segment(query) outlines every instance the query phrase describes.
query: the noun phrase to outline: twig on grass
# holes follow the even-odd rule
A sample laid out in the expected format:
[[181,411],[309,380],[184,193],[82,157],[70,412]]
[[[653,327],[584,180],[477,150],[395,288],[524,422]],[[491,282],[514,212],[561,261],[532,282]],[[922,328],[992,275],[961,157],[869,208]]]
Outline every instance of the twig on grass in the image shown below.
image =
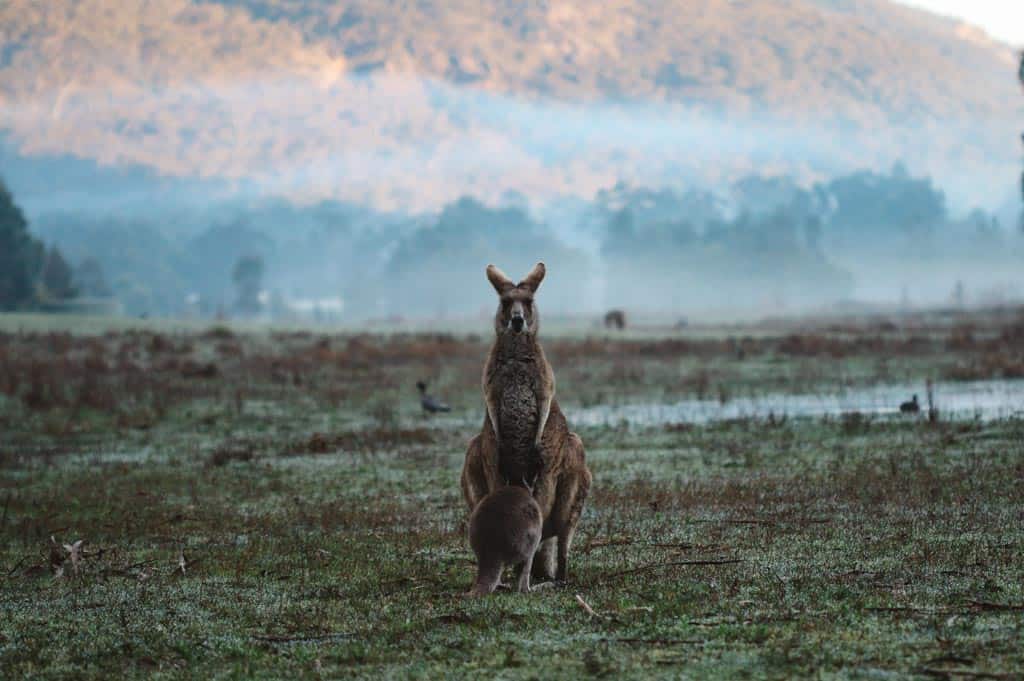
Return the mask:
[[962,670],[928,667],[924,667],[919,670],[921,674],[948,679],[956,677],[984,679],[1011,680],[1019,680],[1024,678],[1024,674],[1014,672],[1002,673],[967,670]]
[[787,519],[783,518],[775,519],[739,518],[737,519],[697,519],[690,522],[706,524],[720,523],[742,525],[771,525],[794,524],[800,525],[821,524],[827,524],[832,522],[832,518],[801,518]]
[[631,644],[656,645],[690,644],[695,645],[703,645],[707,641],[700,639],[661,638],[657,639],[631,638],[614,638],[609,640],[616,642]]
[[604,577],[605,580],[611,579],[631,574],[639,573],[658,568],[676,566],[706,566],[736,564],[745,562],[745,559],[719,559],[715,560],[697,560],[675,561],[652,563],[647,564],[637,567],[609,574]]
[[25,555],[27,556],[22,556],[8,572],[7,574],[9,577],[14,575],[17,570],[29,559],[34,556],[29,555]]
[[[160,561],[160,559],[153,558],[128,565],[122,568],[113,568],[104,570],[100,576],[107,577],[112,576],[130,578],[139,578],[140,574],[133,574],[132,571]],[[149,579],[147,574],[143,579]]]
[[331,633],[318,635],[312,634],[295,635],[291,636],[273,635],[255,635],[252,637],[256,640],[268,643],[287,643],[314,642],[332,640],[354,636],[353,634],[346,632]]
[[973,608],[986,611],[1010,611],[1015,612],[1024,611],[1024,605],[1016,604],[1003,604],[974,600],[972,600],[967,603]]
[[722,546],[715,544],[708,544],[704,545],[685,542],[642,542],[637,540],[621,538],[614,539],[595,540],[580,548],[580,552],[585,553],[589,553],[596,549],[601,548],[636,545],[645,547],[675,549],[680,550],[688,550],[692,549],[703,550],[719,549]]
[[577,602],[583,609],[586,612],[593,618],[601,619],[604,617],[594,611],[585,601],[580,594],[576,594],[575,599]]
[[596,540],[589,542],[586,546],[581,547],[580,552],[585,554],[589,553],[595,549],[600,548],[622,546],[631,545],[636,543],[636,541],[631,539],[618,538],[616,539]]
[[974,658],[968,658],[950,654],[944,654],[926,661],[925,665],[931,665],[944,663],[948,663],[962,665],[970,665],[975,663]]
[[920,608],[921,607],[904,607],[897,606],[893,607],[869,607],[864,609],[868,612],[896,614],[923,615],[938,615],[963,614],[962,611],[958,611],[950,609]]

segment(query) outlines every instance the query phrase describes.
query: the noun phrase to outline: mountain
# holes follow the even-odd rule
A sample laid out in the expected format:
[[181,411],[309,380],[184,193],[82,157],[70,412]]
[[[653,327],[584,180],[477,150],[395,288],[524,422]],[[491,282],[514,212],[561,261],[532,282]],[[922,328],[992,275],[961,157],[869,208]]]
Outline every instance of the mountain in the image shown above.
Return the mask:
[[588,197],[619,180],[651,184],[714,183],[753,171],[812,179],[861,166],[886,167],[903,158],[914,172],[934,174],[963,203],[1001,198],[1015,180],[1022,106],[1013,51],[970,26],[882,0],[615,0],[599,3],[444,0],[8,0],[0,6],[0,131],[19,156],[85,159],[101,167],[142,169],[155,175],[227,183],[240,191],[267,192],[299,199],[342,198],[393,208],[431,209],[466,193],[493,199],[510,190],[538,199],[569,195]]

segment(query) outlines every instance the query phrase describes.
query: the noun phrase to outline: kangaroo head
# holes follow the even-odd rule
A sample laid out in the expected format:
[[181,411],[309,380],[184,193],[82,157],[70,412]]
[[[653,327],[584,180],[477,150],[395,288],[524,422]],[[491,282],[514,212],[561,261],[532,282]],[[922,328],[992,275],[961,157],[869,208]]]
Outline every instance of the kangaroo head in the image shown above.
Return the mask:
[[546,272],[545,265],[540,261],[523,280],[516,284],[494,265],[488,265],[486,271],[489,280],[499,296],[499,304],[495,318],[495,329],[498,336],[507,333],[524,333],[535,334],[539,327],[539,317],[534,301],[534,296]]

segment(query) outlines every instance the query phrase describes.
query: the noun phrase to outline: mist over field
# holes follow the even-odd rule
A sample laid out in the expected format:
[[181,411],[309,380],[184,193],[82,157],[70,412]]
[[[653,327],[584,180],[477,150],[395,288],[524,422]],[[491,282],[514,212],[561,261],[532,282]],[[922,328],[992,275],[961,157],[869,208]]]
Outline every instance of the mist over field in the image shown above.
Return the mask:
[[4,49],[0,64],[0,174],[36,237],[64,254],[72,269],[97,263],[105,281],[96,289],[136,315],[350,321],[476,317],[492,305],[481,271],[488,261],[520,274],[539,259],[549,264],[545,312],[591,318],[614,306],[657,319],[754,317],[867,306],[988,305],[1022,295],[1018,129],[1024,107],[1015,86],[1016,54],[971,26],[886,2],[709,4],[715,11],[693,16],[655,4],[612,4],[587,14],[561,2],[544,9],[425,2],[415,9],[372,3],[130,2],[57,3],[47,13],[31,2],[13,2],[0,11]]

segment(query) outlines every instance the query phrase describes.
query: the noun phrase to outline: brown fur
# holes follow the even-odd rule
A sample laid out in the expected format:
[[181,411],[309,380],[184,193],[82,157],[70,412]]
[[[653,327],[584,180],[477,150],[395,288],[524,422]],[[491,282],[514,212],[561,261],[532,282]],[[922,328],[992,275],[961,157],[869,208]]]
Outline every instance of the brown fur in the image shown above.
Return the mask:
[[604,317],[604,326],[607,328],[615,328],[619,330],[625,329],[626,325],[626,316],[624,311],[620,309],[614,309],[607,312]]
[[503,568],[510,565],[519,566],[518,592],[525,593],[530,591],[530,575],[533,558],[541,539],[542,521],[540,508],[527,489],[516,486],[506,486],[494,491],[481,500],[471,515],[469,525],[469,540],[477,559],[478,569],[477,577],[470,593],[481,597],[492,592],[498,586]]
[[[584,449],[580,438],[570,431],[554,397],[555,385],[554,374],[537,340],[539,320],[533,298],[545,272],[544,265],[540,262],[518,286],[492,265],[487,268],[488,278],[501,298],[495,321],[496,338],[484,367],[483,389],[487,412],[481,433],[472,439],[468,447],[460,484],[466,501],[471,510],[488,494],[508,483],[533,483],[533,494],[544,517],[540,560],[534,560],[533,569],[536,576],[566,580],[568,571],[568,553],[591,482],[591,475],[586,465]],[[518,310],[524,318],[523,331],[515,332],[511,321]],[[555,551],[557,541],[557,570]]]

